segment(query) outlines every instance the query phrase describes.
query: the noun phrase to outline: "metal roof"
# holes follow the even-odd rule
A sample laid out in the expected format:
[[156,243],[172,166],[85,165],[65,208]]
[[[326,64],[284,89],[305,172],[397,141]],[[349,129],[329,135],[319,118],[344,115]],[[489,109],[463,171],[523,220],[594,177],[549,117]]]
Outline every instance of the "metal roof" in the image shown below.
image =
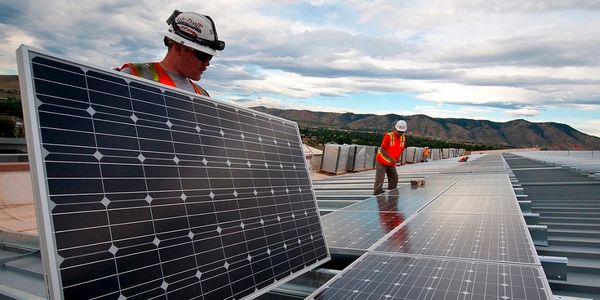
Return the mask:
[[[532,205],[532,212],[539,213],[539,223],[548,227],[548,247],[536,246],[539,255],[557,256],[568,258],[566,281],[548,280],[555,294],[600,299],[600,181],[595,176],[596,172],[582,172],[578,166],[591,166],[600,162],[600,152],[586,152],[559,151],[561,152],[526,152],[510,154],[504,154],[505,160],[511,168]],[[589,169],[599,171],[600,166]]]

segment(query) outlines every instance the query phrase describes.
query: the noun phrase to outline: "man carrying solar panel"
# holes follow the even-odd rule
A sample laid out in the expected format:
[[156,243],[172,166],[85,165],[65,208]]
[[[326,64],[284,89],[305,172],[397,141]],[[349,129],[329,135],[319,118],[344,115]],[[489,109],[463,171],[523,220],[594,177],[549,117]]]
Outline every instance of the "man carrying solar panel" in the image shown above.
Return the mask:
[[164,36],[164,44],[169,48],[167,53],[161,62],[139,63],[127,63],[117,70],[182,89],[194,92],[201,95],[209,97],[208,92],[194,82],[200,79],[202,74],[210,64],[210,59],[224,49],[225,43],[219,40],[214,22],[210,17],[192,12],[181,12],[176,9],[166,22],[170,25],[168,30],[159,32]]
[[404,133],[407,129],[407,124],[404,120],[400,120],[395,123],[394,130],[385,134],[380,148],[378,151],[376,158],[376,171],[374,187],[374,196],[383,193],[383,184],[385,175],[387,174],[388,180],[388,189],[392,190],[396,188],[398,183],[398,174],[396,168],[396,163],[399,161],[401,154],[405,147],[405,137]]

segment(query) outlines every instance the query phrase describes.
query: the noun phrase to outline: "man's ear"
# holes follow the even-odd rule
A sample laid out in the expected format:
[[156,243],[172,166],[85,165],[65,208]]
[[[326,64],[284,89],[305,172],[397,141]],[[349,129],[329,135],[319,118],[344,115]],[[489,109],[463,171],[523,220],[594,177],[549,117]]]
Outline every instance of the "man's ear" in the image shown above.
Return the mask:
[[179,43],[174,43],[172,47],[173,47],[173,49],[177,55],[183,55],[187,48]]

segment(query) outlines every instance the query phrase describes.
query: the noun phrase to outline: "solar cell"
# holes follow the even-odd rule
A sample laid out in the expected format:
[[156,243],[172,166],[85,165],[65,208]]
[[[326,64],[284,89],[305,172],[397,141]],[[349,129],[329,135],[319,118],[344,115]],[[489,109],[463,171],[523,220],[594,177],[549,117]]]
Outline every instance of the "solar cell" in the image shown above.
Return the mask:
[[202,98],[195,95],[125,74],[105,71],[56,57],[22,46],[18,55],[28,132],[27,136],[35,188],[37,212],[44,261],[49,279],[51,298],[79,299],[84,298],[111,299],[237,299],[255,296],[266,291],[277,283],[288,280],[329,259],[313,192],[302,149],[297,124],[286,120]]
[[528,264],[538,264],[539,262],[521,215],[491,215],[443,214],[432,214],[421,212],[404,226],[390,236],[373,250],[384,252],[393,252],[456,258],[482,260],[500,262],[510,262]]
[[540,266],[526,265],[501,264],[477,261],[467,261],[430,257],[395,255],[369,252],[360,258],[342,273],[338,275],[310,296],[308,299],[454,299],[553,299],[544,278],[544,274]]

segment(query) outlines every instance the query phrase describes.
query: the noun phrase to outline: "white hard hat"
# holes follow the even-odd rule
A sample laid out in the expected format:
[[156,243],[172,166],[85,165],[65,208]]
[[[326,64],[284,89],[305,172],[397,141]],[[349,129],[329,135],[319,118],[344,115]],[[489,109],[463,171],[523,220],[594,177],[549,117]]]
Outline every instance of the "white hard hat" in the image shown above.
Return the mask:
[[219,40],[214,22],[209,16],[199,14],[192,12],[180,12],[176,9],[166,22],[170,25],[168,30],[158,32],[166,37],[185,46],[214,56],[218,56],[218,51],[224,50],[225,43]]
[[405,132],[407,129],[407,124],[404,120],[400,120],[396,122],[395,127],[396,130],[401,132]]

